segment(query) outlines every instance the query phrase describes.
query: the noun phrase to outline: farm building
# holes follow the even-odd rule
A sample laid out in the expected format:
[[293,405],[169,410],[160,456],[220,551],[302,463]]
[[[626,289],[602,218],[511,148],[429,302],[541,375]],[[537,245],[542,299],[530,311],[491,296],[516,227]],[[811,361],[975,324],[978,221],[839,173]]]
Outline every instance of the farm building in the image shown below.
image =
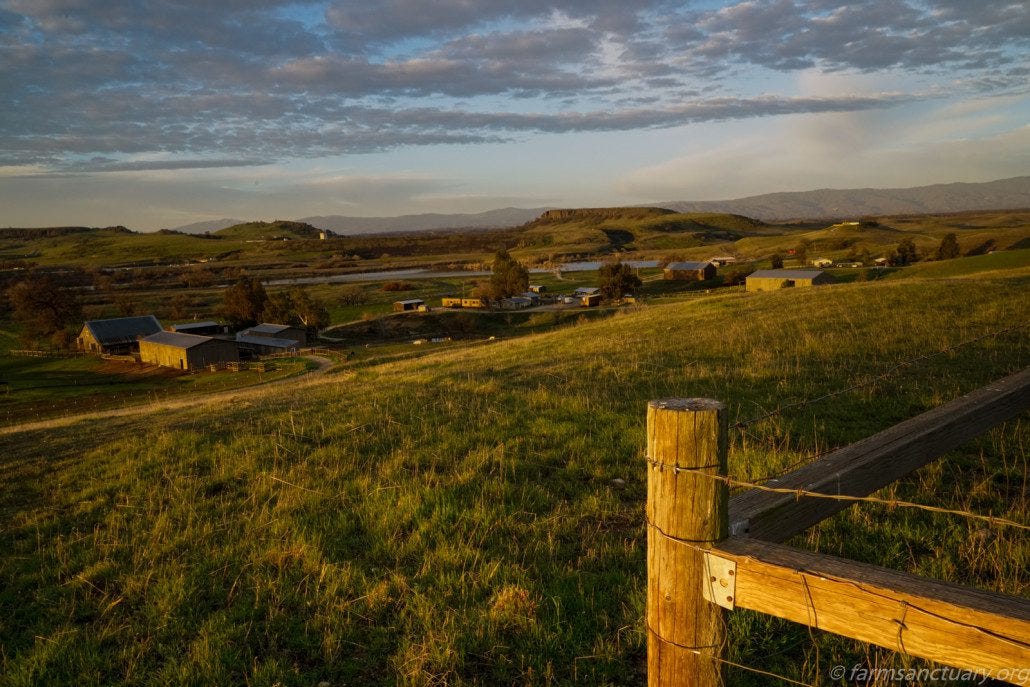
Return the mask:
[[709,261],[718,267],[736,263],[737,262],[737,258],[733,256],[718,256],[709,259]]
[[592,294],[587,294],[580,297],[581,307],[596,307],[600,305],[602,298],[601,293],[594,293]]
[[506,298],[501,300],[501,309],[521,309],[531,307],[534,302],[530,299],[522,296],[512,296],[514,297]]
[[307,334],[306,330],[300,327],[279,324],[263,323],[240,332],[237,336],[237,340],[239,340],[239,334],[248,337],[259,337],[272,338],[284,340],[292,340],[296,347],[303,347],[307,345]]
[[717,270],[714,263],[705,261],[707,262],[676,262],[670,263],[663,269],[664,279],[671,280],[701,281],[714,278]]
[[128,317],[86,321],[76,340],[78,349],[88,352],[100,354],[130,354],[139,350],[138,339],[162,331],[161,323],[152,315]]
[[276,338],[274,337],[249,335],[243,331],[236,335],[236,341],[241,356],[270,355],[282,353],[296,353],[301,344],[297,340]]
[[206,336],[221,334],[226,334],[228,330],[227,326],[213,321],[201,321],[176,324],[171,325],[170,330],[176,332]]
[[753,273],[746,278],[746,292],[762,291],[793,287],[807,287],[825,284],[833,282],[833,277],[821,270],[761,270]]
[[574,297],[580,298],[600,293],[600,289],[595,287],[578,287],[574,292]]
[[533,305],[538,305],[541,300],[539,293],[530,291],[529,291],[518,294],[518,297],[525,298],[529,299]]
[[462,307],[462,298],[458,297],[447,296],[442,298],[441,305],[446,308],[458,308]]
[[485,308],[489,307],[489,303],[488,299],[480,298],[461,298],[461,307],[466,308]]
[[417,311],[426,304],[422,299],[408,299],[406,300],[401,300],[393,302],[393,310],[396,312]]
[[139,342],[141,362],[183,370],[193,370],[202,369],[212,364],[235,362],[240,359],[236,342],[210,337],[186,333],[161,331],[144,338]]
[[833,262],[831,259],[825,258],[818,258],[813,260],[812,261],[812,265],[819,268],[823,268],[832,266]]
[[544,285],[529,285],[529,291],[538,294],[542,294],[546,292],[548,288]]

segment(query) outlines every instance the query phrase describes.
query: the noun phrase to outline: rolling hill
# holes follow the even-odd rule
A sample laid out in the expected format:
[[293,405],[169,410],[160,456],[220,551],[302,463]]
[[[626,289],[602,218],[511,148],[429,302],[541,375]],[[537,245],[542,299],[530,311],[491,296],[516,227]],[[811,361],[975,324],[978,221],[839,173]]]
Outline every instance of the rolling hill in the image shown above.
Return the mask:
[[[417,357],[346,366],[322,377],[188,410],[142,409],[139,415],[0,435],[0,589],[2,673],[9,684],[141,684],[366,685],[421,684],[642,684],[647,633],[643,620],[646,579],[644,416],[647,400],[672,396],[715,397],[727,402],[731,423],[792,402],[834,394],[832,401],[800,405],[731,435],[730,472],[752,481],[832,447],[847,444],[1023,367],[1030,351],[1025,333],[1012,329],[1027,313],[1013,293],[1026,279],[1001,272],[967,278],[914,278],[747,295],[739,292],[634,309],[543,333],[435,350],[420,346]],[[937,513],[862,503],[798,538],[797,546],[949,581],[1020,595],[1028,589],[1023,536]],[[1026,421],[1012,421],[896,485],[890,497],[1027,521],[1021,454],[1028,441]],[[908,660],[768,618],[734,612],[729,618],[730,660],[813,684],[819,665],[852,665],[873,653],[878,666]],[[767,678],[733,672],[729,684],[759,687]]]

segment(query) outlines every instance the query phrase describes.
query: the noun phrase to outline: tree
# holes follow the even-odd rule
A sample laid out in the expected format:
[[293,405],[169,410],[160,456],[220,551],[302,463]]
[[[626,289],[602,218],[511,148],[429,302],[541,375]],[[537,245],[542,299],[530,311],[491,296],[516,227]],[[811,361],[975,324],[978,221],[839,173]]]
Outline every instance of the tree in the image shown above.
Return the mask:
[[298,323],[295,313],[294,305],[292,299],[288,293],[280,291],[273,293],[267,297],[261,318],[263,321],[281,324],[294,324]]
[[957,258],[960,254],[960,248],[955,233],[948,233],[943,238],[937,250],[937,259],[942,260]]
[[910,265],[918,260],[918,253],[914,241],[910,238],[904,238],[899,243],[895,251],[890,259],[891,265],[902,266]]
[[329,324],[330,318],[328,310],[323,302],[309,295],[305,290],[298,288],[291,293],[295,315],[302,325],[310,331],[315,333]]
[[191,304],[190,300],[184,293],[178,293],[172,299],[170,303],[170,313],[173,318],[180,320],[187,316],[188,309]]
[[338,293],[340,299],[340,303],[344,305],[358,305],[366,303],[368,298],[363,287],[357,284],[353,284],[342,287]]
[[797,259],[800,266],[806,266],[807,262],[808,251],[812,242],[806,239],[802,239],[795,248],[795,256]]
[[508,297],[525,292],[529,286],[528,273],[525,267],[511,256],[503,247],[495,255],[492,267],[491,285],[494,295],[499,298]]
[[73,293],[61,286],[54,278],[47,275],[31,275],[7,288],[6,295],[14,318],[23,328],[23,338],[27,341],[46,339],[59,346],[67,344],[70,338],[65,330],[71,325],[78,324],[82,317],[81,305]]
[[603,264],[599,271],[599,288],[604,299],[616,299],[642,285],[641,281],[630,266],[619,261]]
[[243,277],[239,278],[234,284],[226,289],[223,306],[222,313],[234,328],[253,326],[261,319],[268,298],[263,286],[257,278]]
[[784,265],[784,260],[782,255],[778,252],[771,255],[771,265],[772,269],[782,269]]

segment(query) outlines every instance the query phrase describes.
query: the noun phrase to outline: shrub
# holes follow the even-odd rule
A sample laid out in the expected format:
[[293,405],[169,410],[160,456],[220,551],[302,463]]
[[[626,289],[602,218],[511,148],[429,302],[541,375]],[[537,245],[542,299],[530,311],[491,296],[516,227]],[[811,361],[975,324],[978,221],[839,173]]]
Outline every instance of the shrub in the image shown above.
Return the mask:
[[393,292],[409,290],[413,288],[409,283],[402,281],[393,281],[384,283],[381,289],[388,292]]

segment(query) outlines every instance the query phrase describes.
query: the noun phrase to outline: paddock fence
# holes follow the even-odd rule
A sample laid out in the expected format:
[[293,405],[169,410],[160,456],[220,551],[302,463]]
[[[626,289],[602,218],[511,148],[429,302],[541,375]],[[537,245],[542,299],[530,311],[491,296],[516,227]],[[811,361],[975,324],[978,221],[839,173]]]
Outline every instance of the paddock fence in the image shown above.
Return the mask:
[[[737,609],[748,609],[925,659],[984,678],[1030,686],[1030,600],[941,581],[788,546],[782,542],[851,506],[868,502],[954,514],[989,526],[1029,530],[1030,525],[1005,518],[871,496],[880,490],[975,437],[1030,409],[1030,372],[1027,368],[855,443],[826,453],[798,468],[761,484],[733,478],[727,468],[729,424],[725,405],[712,399],[664,399],[649,402],[647,410],[647,584],[648,686],[722,686],[728,664],[794,685],[806,683],[731,662],[726,657],[726,616]],[[730,486],[748,488],[730,497]],[[838,684],[848,676],[830,676]]]

